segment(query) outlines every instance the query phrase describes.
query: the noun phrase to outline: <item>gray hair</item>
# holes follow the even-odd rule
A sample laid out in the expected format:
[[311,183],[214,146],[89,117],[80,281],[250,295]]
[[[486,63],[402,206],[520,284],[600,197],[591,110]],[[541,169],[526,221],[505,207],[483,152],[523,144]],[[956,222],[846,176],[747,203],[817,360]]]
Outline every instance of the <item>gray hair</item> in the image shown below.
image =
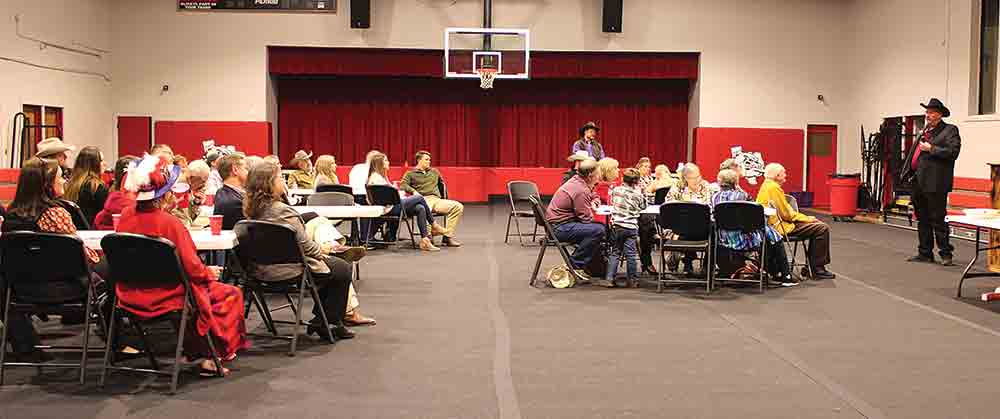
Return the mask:
[[203,177],[207,179],[210,175],[211,169],[208,165],[204,160],[197,160],[190,162],[187,168],[189,176],[193,175],[199,177]]
[[685,163],[682,169],[681,170],[681,175],[682,177],[686,177],[689,173],[695,170],[697,170],[700,175],[700,168],[695,163],[691,162],[688,163]]
[[723,187],[735,188],[738,182],[739,178],[739,174],[735,170],[729,169],[723,169],[719,171],[717,176],[717,180],[720,186]]
[[764,175],[765,179],[775,179],[783,171],[785,171],[785,169],[781,164],[777,163],[771,163],[766,165],[764,169]]
[[595,159],[591,158],[586,159],[581,161],[577,170],[578,174],[582,177],[586,178],[586,177],[591,175],[598,167],[598,163]]
[[731,170],[739,170],[740,166],[738,162],[734,158],[730,158],[723,161],[720,165],[720,170],[730,169]]

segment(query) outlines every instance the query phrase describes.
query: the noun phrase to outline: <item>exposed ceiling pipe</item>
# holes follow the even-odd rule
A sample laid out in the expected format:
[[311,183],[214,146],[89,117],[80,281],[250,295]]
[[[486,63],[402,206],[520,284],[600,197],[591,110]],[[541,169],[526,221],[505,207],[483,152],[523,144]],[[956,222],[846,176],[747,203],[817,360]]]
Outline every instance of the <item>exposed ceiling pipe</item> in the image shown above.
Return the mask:
[[66,51],[95,57],[101,60],[102,55],[99,53],[71,47],[47,41],[22,34],[20,30],[20,14],[14,15],[15,27],[17,36],[23,39],[39,43],[42,48],[50,47]]

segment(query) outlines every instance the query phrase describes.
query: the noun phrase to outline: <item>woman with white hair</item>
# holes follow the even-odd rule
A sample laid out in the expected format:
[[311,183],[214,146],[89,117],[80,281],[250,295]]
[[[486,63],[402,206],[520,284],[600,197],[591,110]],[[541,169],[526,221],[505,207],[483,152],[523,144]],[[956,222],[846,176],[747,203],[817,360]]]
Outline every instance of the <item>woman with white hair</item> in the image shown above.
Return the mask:
[[[832,279],[836,276],[827,270],[826,266],[831,262],[830,253],[830,231],[829,226],[813,217],[800,213],[789,204],[782,186],[787,180],[787,174],[785,168],[776,162],[766,165],[764,172],[765,179],[758,193],[756,201],[763,205],[772,207],[776,209],[776,214],[769,217],[769,224],[786,237],[800,237],[808,239],[807,254],[814,279]],[[801,273],[803,277],[807,277],[810,270],[804,268]]]
[[[721,275],[730,274],[745,265],[745,253],[759,249],[766,237],[766,257],[764,270],[784,286],[794,285],[791,279],[787,258],[780,233],[770,226],[766,226],[764,233],[758,231],[750,233],[732,230],[718,230],[717,235],[719,245],[717,259]],[[740,202],[751,201],[751,196],[738,187],[740,176],[739,172],[729,169],[724,169],[719,172],[717,179],[720,190],[712,198],[710,204],[714,209],[716,205],[726,202]]]
[[714,191],[708,182],[702,178],[699,167],[693,163],[686,163],[681,171],[681,184],[673,186],[667,196],[668,201],[696,202],[703,204],[708,204]]
[[[667,196],[667,202],[693,202],[708,205],[712,197],[713,191],[708,182],[703,179],[700,172],[700,168],[695,163],[686,163],[681,170],[681,184],[673,186]],[[684,274],[694,274],[693,263],[695,252],[685,252],[683,257],[684,269]],[[668,265],[671,271],[675,271],[678,264],[675,255],[668,260]]]

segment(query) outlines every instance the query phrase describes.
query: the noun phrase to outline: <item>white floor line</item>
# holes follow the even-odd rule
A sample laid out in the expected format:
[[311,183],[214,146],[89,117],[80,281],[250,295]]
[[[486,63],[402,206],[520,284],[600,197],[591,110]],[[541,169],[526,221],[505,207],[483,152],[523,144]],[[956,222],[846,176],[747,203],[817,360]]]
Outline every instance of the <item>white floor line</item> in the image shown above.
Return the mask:
[[495,335],[495,348],[493,364],[493,377],[499,412],[499,419],[522,419],[518,401],[511,374],[511,333],[509,324],[500,306],[499,297],[499,269],[494,248],[495,244],[492,239],[487,239],[486,244],[487,257],[489,269],[488,306],[492,321]]
[[854,279],[841,273],[833,272],[838,278],[842,278],[858,285],[886,296],[892,299],[929,312],[971,328],[996,337],[1000,337],[1000,331],[996,330],[942,311],[891,292],[859,280]]

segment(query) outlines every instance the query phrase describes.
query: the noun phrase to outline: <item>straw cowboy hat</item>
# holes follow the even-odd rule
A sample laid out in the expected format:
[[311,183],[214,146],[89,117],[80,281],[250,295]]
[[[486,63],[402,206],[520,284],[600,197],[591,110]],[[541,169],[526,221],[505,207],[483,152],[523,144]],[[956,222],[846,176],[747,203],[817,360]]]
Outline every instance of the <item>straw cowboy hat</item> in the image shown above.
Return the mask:
[[299,161],[303,161],[310,160],[313,154],[307,152],[303,150],[299,150],[294,154],[293,158],[289,161],[289,166],[294,168]]
[[931,98],[928,104],[920,104],[923,108],[928,109],[933,109],[938,111],[942,113],[942,117],[950,117],[950,111],[939,99],[935,98]]
[[76,150],[74,146],[66,144],[59,138],[55,137],[50,137],[38,143],[37,148],[36,156],[42,158],[50,157],[64,152]]
[[601,130],[597,124],[591,121],[587,122],[584,126],[580,128],[579,133],[581,137],[583,137],[586,131],[590,129],[593,129],[599,132]]

